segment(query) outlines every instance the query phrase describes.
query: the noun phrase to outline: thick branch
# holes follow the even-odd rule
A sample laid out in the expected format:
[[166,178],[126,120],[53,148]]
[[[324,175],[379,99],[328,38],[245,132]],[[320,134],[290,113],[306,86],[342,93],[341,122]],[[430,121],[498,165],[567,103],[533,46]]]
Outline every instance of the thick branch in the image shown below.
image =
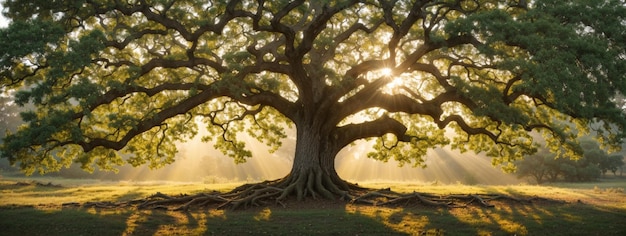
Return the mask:
[[341,103],[341,105],[334,113],[330,121],[339,121],[351,114],[354,114],[360,111],[375,107],[384,109],[390,112],[403,112],[409,114],[419,114],[428,115],[437,120],[443,112],[442,108],[439,106],[443,103],[449,101],[454,101],[453,93],[446,93],[438,96],[432,100],[424,102],[419,102],[414,99],[403,94],[398,94],[392,95],[383,93],[379,91],[366,92],[361,93],[361,92]]
[[[116,141],[99,138],[77,141],[76,144],[80,145],[86,153],[99,146],[105,147],[110,149],[119,150],[126,146],[129,141],[136,136],[153,128],[161,124],[166,120],[172,117],[186,113],[192,109],[209,100],[226,95],[228,91],[209,90],[205,90],[185,100],[174,106],[162,110],[152,117],[141,122],[133,129],[124,135],[121,139]],[[74,143],[72,140],[68,143]]]
[[[159,85],[152,88],[147,88],[136,86],[127,86],[123,88],[119,88],[111,90],[100,96],[99,96],[97,100],[89,105],[85,110],[88,111],[93,111],[98,107],[102,105],[109,104],[116,99],[121,98],[134,93],[143,93],[149,96],[153,96],[161,92],[167,91],[182,90],[190,90],[196,88],[196,89],[205,90],[210,88],[205,85],[186,83],[164,83]],[[83,113],[77,113],[70,119],[77,119],[83,116]]]
[[[426,43],[416,49],[414,52],[407,56],[406,60],[398,65],[394,70],[399,71],[422,70],[436,76],[441,85],[447,92],[439,96],[436,100],[434,105],[440,106],[444,101],[441,99],[452,99],[448,101],[455,101],[460,102],[469,107],[473,107],[473,102],[456,95],[456,91],[454,89],[441,74],[437,68],[428,64],[416,63],[423,57],[432,51],[442,47],[454,47],[465,44],[479,44],[478,40],[471,36],[464,35],[452,37],[442,43]],[[341,108],[335,109],[344,111],[334,116],[335,118],[330,122],[338,122],[349,115],[368,108],[381,107],[379,98],[386,98],[379,89],[391,80],[384,77],[366,85],[365,88],[361,90],[355,95],[347,99],[343,102],[338,102],[334,105]],[[385,101],[393,104],[382,104],[392,106],[396,104],[408,105],[413,108],[403,109],[398,106],[394,110],[433,115],[435,119],[441,114],[440,107],[434,114],[432,109],[427,113],[422,113],[422,107],[415,105],[418,103],[403,95],[395,95],[394,99]],[[369,71],[384,68],[386,60],[369,60],[361,63],[352,67],[345,75],[346,78],[356,78]],[[344,89],[345,93],[349,92],[359,86],[354,83],[355,87]],[[337,94],[336,96],[342,95],[346,94]]]
[[357,3],[359,1],[353,0],[351,1],[335,5],[335,7],[329,9],[327,5],[322,6],[322,12],[314,18],[307,29],[302,33],[304,33],[302,41],[298,47],[298,56],[299,58],[311,50],[314,41],[317,37],[326,27],[327,23],[336,13]]
[[387,116],[383,116],[375,120],[367,122],[355,124],[350,124],[335,128],[332,133],[332,137],[336,139],[335,142],[337,147],[341,148],[357,140],[366,138],[379,137],[385,134],[393,134],[397,137],[399,141],[410,142],[411,137],[406,134],[407,127],[400,122]]
[[298,111],[297,109],[297,105],[274,93],[265,91],[263,91],[255,94],[242,97],[239,97],[236,99],[248,105],[256,105],[258,104],[272,107],[285,116],[293,121],[295,119]]
[[487,136],[495,142],[498,141],[498,136],[492,133],[484,128],[476,128],[469,126],[461,116],[457,115],[451,115],[447,117],[440,121],[436,121],[436,122],[440,128],[446,127],[449,123],[453,122],[457,123],[457,125],[469,135],[475,135],[482,134]]
[[281,23],[281,20],[286,16],[287,16],[290,11],[303,4],[305,2],[302,0],[293,1],[288,4],[282,9],[274,15],[270,22],[272,28],[275,32],[279,32],[284,35],[286,39],[285,50],[285,54],[290,58],[294,58],[295,51],[294,46],[296,35],[295,31],[286,25]]

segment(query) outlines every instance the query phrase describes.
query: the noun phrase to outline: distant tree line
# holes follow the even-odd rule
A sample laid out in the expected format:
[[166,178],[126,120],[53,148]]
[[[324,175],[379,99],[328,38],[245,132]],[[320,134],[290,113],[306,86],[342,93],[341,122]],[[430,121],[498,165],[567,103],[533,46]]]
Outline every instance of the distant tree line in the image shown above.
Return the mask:
[[517,169],[516,173],[519,178],[529,178],[540,184],[547,182],[563,181],[574,182],[592,181],[605,176],[609,172],[622,176],[624,167],[624,156],[620,154],[614,154],[610,155],[598,145],[595,141],[590,138],[585,138],[580,141],[583,154],[578,159],[557,155],[544,148],[539,150],[536,154],[529,156],[517,162]]

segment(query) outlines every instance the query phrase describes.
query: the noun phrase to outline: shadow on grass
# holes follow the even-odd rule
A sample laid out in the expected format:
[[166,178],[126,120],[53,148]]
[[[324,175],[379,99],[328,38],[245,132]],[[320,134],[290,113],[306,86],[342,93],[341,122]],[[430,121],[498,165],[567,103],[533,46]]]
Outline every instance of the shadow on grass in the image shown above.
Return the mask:
[[626,226],[623,220],[626,216],[626,211],[619,209],[600,208],[590,205],[575,203],[544,203],[524,204],[516,202],[504,202],[496,202],[494,208],[488,208],[471,206],[467,208],[445,209],[415,207],[388,209],[362,206],[352,206],[349,211],[376,219],[390,229],[412,235],[626,235]]
[[[471,206],[467,208],[449,209],[426,207],[410,201],[403,207],[390,208],[322,201],[288,202],[289,208],[274,206],[234,211],[210,209],[197,209],[187,212],[152,210],[137,210],[133,208],[110,209],[80,208],[61,208],[48,203],[34,207],[14,206],[0,201],[0,235],[274,235],[626,235],[626,208],[594,205],[585,202],[603,196],[612,201],[623,202],[624,193],[603,194],[586,196],[584,203],[561,203],[550,201],[536,201],[532,203],[522,203],[504,200],[492,202],[496,207],[488,208]],[[102,189],[84,191],[79,188],[57,188],[42,186],[24,186],[5,184],[0,190],[5,194],[13,194],[4,197],[31,198],[42,201],[51,196],[100,195],[100,191],[108,191],[112,201],[123,201],[141,198],[143,194],[140,188],[121,191]],[[524,194],[513,187],[504,189],[487,189],[487,191],[511,195]]]
[[291,210],[278,207],[251,210],[235,211],[227,211],[211,209],[207,210],[186,212],[160,211],[140,211],[135,213],[138,220],[133,222],[137,226],[130,233],[134,235],[265,235],[400,235],[407,235],[400,232],[396,232],[388,227],[378,220],[362,215],[349,213],[340,208],[326,209],[309,209]]
[[473,207],[454,209],[445,209],[414,206],[401,208],[392,208],[345,204],[334,204],[330,207],[295,209],[278,207],[280,206],[234,211],[207,209],[184,212],[152,210],[75,208],[55,209],[39,209],[32,207],[0,207],[0,226],[3,235],[514,235],[626,235],[624,221],[626,214],[622,209],[602,209],[589,205],[574,203],[563,204],[555,203],[526,204],[507,202],[498,202],[494,208]]
[[112,211],[106,214],[100,214],[88,209],[66,209],[62,210],[48,209],[39,209],[32,207],[4,207],[0,209],[0,221],[1,235],[114,235],[113,232],[119,234],[125,230],[126,226],[125,219],[130,216],[130,212],[118,212]]

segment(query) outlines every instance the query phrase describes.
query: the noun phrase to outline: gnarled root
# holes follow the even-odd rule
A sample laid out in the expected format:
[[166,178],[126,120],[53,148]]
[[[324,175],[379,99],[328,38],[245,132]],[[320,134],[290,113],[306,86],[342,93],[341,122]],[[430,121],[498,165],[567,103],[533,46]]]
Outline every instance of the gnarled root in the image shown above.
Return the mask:
[[[109,208],[135,206],[139,209],[152,209],[175,210],[185,211],[191,208],[204,207],[229,208],[233,209],[267,205],[273,202],[286,207],[285,201],[291,196],[295,196],[300,201],[306,198],[310,197],[314,199],[323,198],[333,200],[340,198],[344,200],[350,200],[354,196],[349,193],[353,190],[362,190],[358,185],[350,184],[338,179],[334,179],[327,175],[323,174],[320,168],[302,174],[290,175],[282,179],[273,181],[267,181],[260,183],[243,185],[225,193],[219,192],[202,193],[193,195],[184,195],[172,196],[158,192],[153,195],[143,199],[117,203],[109,202],[88,202],[81,205],[84,207]],[[62,205],[65,207],[80,207],[79,203],[73,202]]]
[[473,204],[482,207],[496,207],[489,201],[496,201],[507,200],[522,203],[531,203],[540,200],[549,201],[549,199],[535,197],[529,198],[519,198],[507,195],[497,194],[479,194],[457,195],[436,195],[425,193],[419,193],[415,192],[406,194],[393,192],[388,189],[384,189],[366,193],[352,200],[353,203],[363,203],[382,206],[394,206],[401,205],[408,206],[412,201],[427,206],[453,208],[464,208]]
[[[445,195],[440,196],[426,193],[398,193],[387,189],[375,190],[363,188],[346,182],[338,182],[327,176],[315,172],[311,172],[306,175],[292,175],[280,180],[251,184],[246,184],[225,193],[217,192],[202,193],[193,195],[184,195],[172,196],[158,192],[146,198],[124,202],[85,202],[81,207],[107,208],[114,208],[134,206],[139,209],[187,211],[191,208],[211,207],[218,208],[229,208],[233,209],[267,205],[273,202],[284,207],[289,196],[294,196],[299,200],[309,197],[316,199],[320,197],[333,200],[339,199],[358,204],[368,204],[380,206],[407,206],[414,203],[419,205],[449,208],[460,208],[475,205],[483,207],[495,207],[489,202],[504,200],[527,203],[537,200],[547,200],[539,198],[522,199],[507,195],[493,194]],[[80,203],[72,202],[63,204],[64,207],[80,207]]]

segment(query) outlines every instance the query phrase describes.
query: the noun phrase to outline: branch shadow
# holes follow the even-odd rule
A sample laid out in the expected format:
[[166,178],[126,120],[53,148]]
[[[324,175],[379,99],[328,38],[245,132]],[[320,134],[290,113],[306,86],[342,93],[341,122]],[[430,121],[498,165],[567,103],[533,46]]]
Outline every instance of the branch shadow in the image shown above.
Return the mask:
[[370,207],[360,206],[354,207],[353,211],[380,221],[391,229],[411,235],[547,235],[626,235],[626,229],[623,225],[623,220],[626,215],[626,211],[616,208],[608,209],[604,207],[600,208],[592,205],[573,203],[540,202],[536,203],[523,203],[508,201],[494,202],[495,207],[491,208],[472,206],[465,208],[443,209],[420,207],[415,205],[395,208],[386,208],[374,209]]
[[[516,202],[499,201],[494,203],[495,207],[489,208],[474,206],[450,209],[421,206],[413,201],[402,207],[383,207],[337,203],[309,201],[292,208],[279,206],[261,207],[244,210],[195,209],[188,212],[153,210],[84,208],[80,207],[56,209],[38,209],[34,207],[3,207],[0,211],[2,234],[13,235],[25,234],[32,235],[224,235],[549,235],[576,235],[585,234],[626,235],[626,228],[622,225],[626,212],[622,209],[607,209],[585,204],[544,202],[524,204]],[[323,208],[315,204],[326,204]]]
[[[476,206],[450,209],[424,206],[414,200],[409,201],[400,206],[388,207],[349,204],[339,201],[320,201],[308,199],[303,202],[286,202],[287,208],[277,205],[272,205],[241,210],[219,210],[214,207],[193,209],[188,212],[157,210],[139,210],[133,207],[113,208],[109,209],[88,207],[14,206],[0,203],[0,234],[7,235],[515,235],[579,235],[583,234],[626,235],[623,219],[626,219],[626,208],[620,208],[575,202],[539,201],[524,203],[507,200],[493,201],[494,207],[488,208]],[[118,202],[140,198],[142,194],[137,191],[129,191],[114,197]],[[29,186],[5,186],[7,191],[21,190]],[[521,194],[513,188],[499,192],[508,195]],[[52,191],[47,188],[37,188],[36,193]],[[614,195],[626,196],[622,193]]]

